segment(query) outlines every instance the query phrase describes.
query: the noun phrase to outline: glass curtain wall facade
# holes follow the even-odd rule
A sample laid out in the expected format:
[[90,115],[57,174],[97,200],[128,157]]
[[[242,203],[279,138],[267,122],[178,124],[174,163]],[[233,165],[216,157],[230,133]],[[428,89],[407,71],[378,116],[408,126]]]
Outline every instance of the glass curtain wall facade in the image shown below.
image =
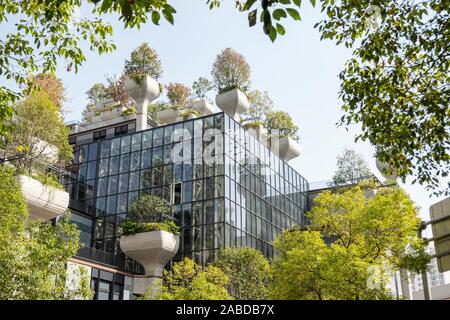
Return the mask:
[[248,246],[260,250],[268,257],[274,254],[271,243],[283,228],[305,224],[307,181],[287,164],[274,155],[266,146],[251,135],[224,112],[154,128],[82,145],[76,145],[74,164],[69,168],[72,173],[72,180],[69,188],[73,221],[79,225],[86,247],[80,251],[79,256],[104,263],[129,272],[142,273],[142,267],[130,260],[126,259],[119,246],[119,225],[126,217],[130,204],[142,194],[154,194],[164,199],[170,207],[170,212],[181,227],[180,248],[176,260],[186,257],[193,258],[196,262],[204,264],[213,261],[218,249],[229,246]]

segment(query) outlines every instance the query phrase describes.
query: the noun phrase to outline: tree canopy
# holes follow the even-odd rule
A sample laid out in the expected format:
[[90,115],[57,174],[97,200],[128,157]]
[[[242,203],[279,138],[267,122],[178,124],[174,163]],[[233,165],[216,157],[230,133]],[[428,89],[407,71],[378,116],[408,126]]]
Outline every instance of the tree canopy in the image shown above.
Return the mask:
[[27,221],[28,213],[26,205],[17,182],[14,178],[14,170],[4,165],[0,165],[0,230],[0,299],[30,299],[34,300],[45,299],[71,299],[78,298],[87,299],[92,295],[89,286],[89,279],[82,276],[80,286],[71,288],[66,285],[66,264],[69,259],[76,254],[80,247],[79,232],[74,224],[70,224],[67,216],[54,225],[35,221]]
[[367,178],[372,175],[370,170],[362,155],[351,149],[345,149],[341,154],[337,156],[337,169],[333,177],[333,182],[335,185],[344,184],[355,184],[363,178]]
[[389,270],[397,270],[401,268],[416,272],[424,269],[430,257],[425,253],[425,244],[418,234],[420,223],[416,208],[404,191],[397,187],[379,188],[374,197],[366,198],[362,189],[357,186],[340,193],[323,192],[316,197],[311,211],[307,215],[311,223],[306,230],[294,229],[284,231],[274,244],[281,254],[274,259],[272,284],[270,290],[272,298],[281,299],[385,299],[389,297],[386,287],[390,274]]
[[261,252],[252,248],[234,248],[230,247],[219,251],[217,259],[214,264],[228,276],[229,282],[227,287],[230,295],[239,300],[254,300],[265,299],[269,296],[267,288],[270,278],[270,265]]

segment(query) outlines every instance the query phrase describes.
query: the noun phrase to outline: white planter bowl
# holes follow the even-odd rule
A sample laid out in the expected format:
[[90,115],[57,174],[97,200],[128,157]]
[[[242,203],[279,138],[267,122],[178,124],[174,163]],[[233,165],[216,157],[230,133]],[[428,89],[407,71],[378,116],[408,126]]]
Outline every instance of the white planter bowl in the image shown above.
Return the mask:
[[19,182],[22,193],[25,198],[29,211],[29,215],[31,219],[38,219],[43,221],[47,221],[65,213],[69,203],[69,196],[68,192],[49,186],[45,186],[40,182],[30,177],[23,175],[19,175],[15,177]]
[[150,232],[138,233],[133,235],[121,236],[120,241],[120,248],[127,256],[139,262],[144,267],[146,277],[155,277],[162,278],[164,266],[175,256],[179,248],[179,237],[169,232],[163,231],[152,231]]
[[157,113],[160,123],[165,124],[176,122],[180,117],[180,111],[176,109],[166,109],[161,111],[160,111]]
[[203,116],[209,115],[214,113],[214,106],[209,103],[208,101],[204,100],[200,100],[195,102],[194,102],[192,107],[198,111],[199,111],[200,115]]
[[138,82],[133,79],[127,79],[124,83],[124,89],[131,98],[135,101],[137,110],[136,115],[136,131],[139,131],[147,129],[147,115],[148,111],[147,109],[150,102],[158,98],[160,94],[160,90],[159,83],[155,80],[149,76],[147,76]]
[[271,140],[271,150],[283,160],[285,161],[289,161],[297,157],[301,154],[301,148],[299,143],[293,139],[289,137],[277,138],[279,137],[273,137]]
[[394,168],[392,171],[392,173],[390,173],[392,168],[390,164],[382,161],[377,158],[376,161],[376,166],[377,168],[383,176],[385,178],[388,180],[396,180],[398,176],[397,174],[397,170]]
[[243,92],[238,89],[234,89],[217,95],[215,100],[218,107],[239,122],[239,115],[248,110],[249,106],[248,98]]

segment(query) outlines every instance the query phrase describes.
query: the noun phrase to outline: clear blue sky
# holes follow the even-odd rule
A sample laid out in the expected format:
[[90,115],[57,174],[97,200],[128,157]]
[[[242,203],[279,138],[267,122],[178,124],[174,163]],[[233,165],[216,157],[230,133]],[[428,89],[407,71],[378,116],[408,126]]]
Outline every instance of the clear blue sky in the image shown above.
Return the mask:
[[[260,25],[249,29],[246,15],[236,11],[232,0],[224,2],[219,10],[210,11],[203,0],[187,1],[178,0],[172,3],[178,12],[175,16],[174,27],[164,21],[159,27],[148,24],[139,30],[124,30],[116,16],[109,18],[114,28],[114,40],[118,50],[111,54],[100,56],[94,53],[88,53],[87,60],[77,74],[66,72],[62,66],[58,71],[58,75],[67,87],[70,99],[68,107],[73,111],[67,115],[67,120],[80,120],[82,111],[87,101],[84,93],[96,82],[103,82],[105,74],[120,74],[125,60],[133,49],[143,42],[147,42],[159,52],[162,60],[164,72],[162,83],[181,82],[189,85],[200,76],[209,77],[211,66],[217,54],[226,47],[231,47],[244,55],[252,68],[252,83],[254,89],[267,90],[274,101],[277,108],[290,113],[300,128],[301,142],[304,153],[290,164],[311,182],[330,179],[335,170],[336,156],[346,147],[353,148],[363,154],[371,169],[377,173],[373,157],[374,151],[369,143],[354,143],[354,138],[357,128],[347,131],[343,128],[337,128],[335,124],[342,114],[338,97],[339,85],[338,73],[342,70],[345,62],[352,53],[343,47],[336,47],[331,41],[320,41],[319,34],[312,26],[320,20],[320,10],[312,8],[309,2],[305,1],[301,10],[302,22],[288,21],[285,25],[287,33],[273,44],[263,33]],[[439,199],[428,197],[427,191],[422,186],[406,184],[405,188],[428,220],[428,207]],[[81,16],[89,14],[83,7],[80,11]]]

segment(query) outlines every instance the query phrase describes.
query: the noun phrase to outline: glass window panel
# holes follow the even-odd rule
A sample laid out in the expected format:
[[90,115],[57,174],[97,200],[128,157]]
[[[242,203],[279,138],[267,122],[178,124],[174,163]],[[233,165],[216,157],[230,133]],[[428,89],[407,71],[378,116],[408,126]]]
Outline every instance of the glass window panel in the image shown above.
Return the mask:
[[224,210],[223,199],[215,199],[214,208],[214,222],[223,222],[224,220]]
[[214,178],[209,178],[205,179],[205,199],[209,199],[214,198]]
[[131,140],[131,151],[136,151],[141,149],[141,133],[136,133],[138,134],[133,134]]
[[142,151],[141,166],[142,169],[150,168],[151,164],[151,149],[147,149]]
[[120,138],[116,138],[112,140],[111,141],[111,151],[110,155],[112,156],[119,155],[120,153]]
[[149,170],[142,170],[141,173],[141,184],[140,188],[143,189],[147,189],[151,187],[151,177],[152,173],[151,169],[147,169]]
[[189,162],[185,162],[183,167],[183,181],[192,180],[193,178],[193,168],[192,163],[190,160]]
[[214,225],[212,224],[204,227],[205,235],[205,242],[204,249],[213,249],[214,247]]
[[163,141],[163,128],[158,128],[154,130],[153,131],[153,146],[158,146],[162,145]]
[[120,171],[121,173],[130,171],[129,170],[130,164],[130,154],[122,154],[120,158]]
[[142,133],[142,149],[150,148],[152,144],[152,131],[150,130]]
[[119,175],[118,190],[119,193],[126,192],[128,191],[128,173],[123,174]]
[[191,203],[187,203],[189,204],[183,204],[182,207],[182,212],[183,217],[182,219],[183,227],[190,227],[192,224],[192,207]]
[[106,205],[106,197],[100,197],[96,199],[96,216],[103,216],[105,215]]
[[108,182],[108,194],[113,194],[117,193],[118,176],[116,175],[114,176],[110,176]]
[[97,186],[97,196],[101,196],[106,195],[107,191],[107,183],[108,179],[105,177],[106,178],[102,178],[98,179]]
[[116,210],[117,196],[115,195],[113,196],[108,196],[107,199],[106,208],[106,212],[108,215],[111,214],[116,214]]
[[198,180],[194,181],[194,200],[198,201],[203,199],[203,180],[199,179],[201,180]]
[[140,152],[134,152],[132,153],[131,154],[130,167],[130,171],[132,171],[140,169]]
[[203,209],[202,202],[195,202],[193,206],[193,219],[192,224],[195,225],[199,225],[203,224]]
[[158,166],[163,164],[162,161],[162,150],[164,150],[160,147],[156,147],[158,148],[153,148],[152,159],[153,166]]
[[203,164],[199,163],[195,163],[196,161],[194,160],[194,179],[198,179],[203,178]]
[[183,165],[181,164],[177,164],[173,166],[174,168],[174,182],[181,182],[182,180],[182,173]]
[[194,122],[192,121],[187,121],[185,122],[184,123],[184,130],[185,128],[184,136],[184,140],[188,140],[193,138],[193,126]]
[[128,195],[128,206],[133,203],[137,198],[138,200],[139,193],[136,191],[132,192],[129,192]]
[[130,191],[134,191],[138,189],[139,187],[139,172],[132,172],[130,173],[129,184],[129,189]]
[[88,160],[91,161],[96,160],[97,158],[97,153],[98,143],[93,143],[89,145],[89,149]]
[[214,222],[214,201],[206,201],[204,204],[205,224],[209,224]]
[[78,175],[78,179],[82,181],[84,181],[86,179],[87,171],[87,164],[85,163],[80,165],[79,164]]
[[109,175],[117,174],[119,169],[119,156],[115,156],[110,158],[109,171]]
[[127,211],[127,194],[125,193],[121,194],[120,193],[118,197],[117,208],[117,212],[119,213],[123,213]]
[[184,182],[183,185],[182,202],[184,203],[193,201],[192,200],[192,182]]
[[130,152],[131,142],[131,136],[129,135],[125,136],[124,135],[121,139],[121,154],[127,153]]
[[165,185],[171,184],[173,180],[173,176],[172,165],[167,165],[163,167],[163,181]]
[[90,161],[92,162],[88,162],[87,173],[87,178],[88,180],[93,179],[96,177],[96,161]]
[[164,129],[164,143],[167,144],[171,143],[172,141],[173,127],[171,124],[170,126],[166,126]]
[[203,138],[203,123],[202,119],[197,119],[195,120],[194,121],[194,137],[196,138],[201,137],[199,138]]
[[152,169],[152,185],[155,186],[161,186],[163,181],[162,168],[163,167],[156,167]]
[[78,156],[78,162],[81,163],[86,162],[87,160],[88,149],[88,145],[84,145],[79,147]]

